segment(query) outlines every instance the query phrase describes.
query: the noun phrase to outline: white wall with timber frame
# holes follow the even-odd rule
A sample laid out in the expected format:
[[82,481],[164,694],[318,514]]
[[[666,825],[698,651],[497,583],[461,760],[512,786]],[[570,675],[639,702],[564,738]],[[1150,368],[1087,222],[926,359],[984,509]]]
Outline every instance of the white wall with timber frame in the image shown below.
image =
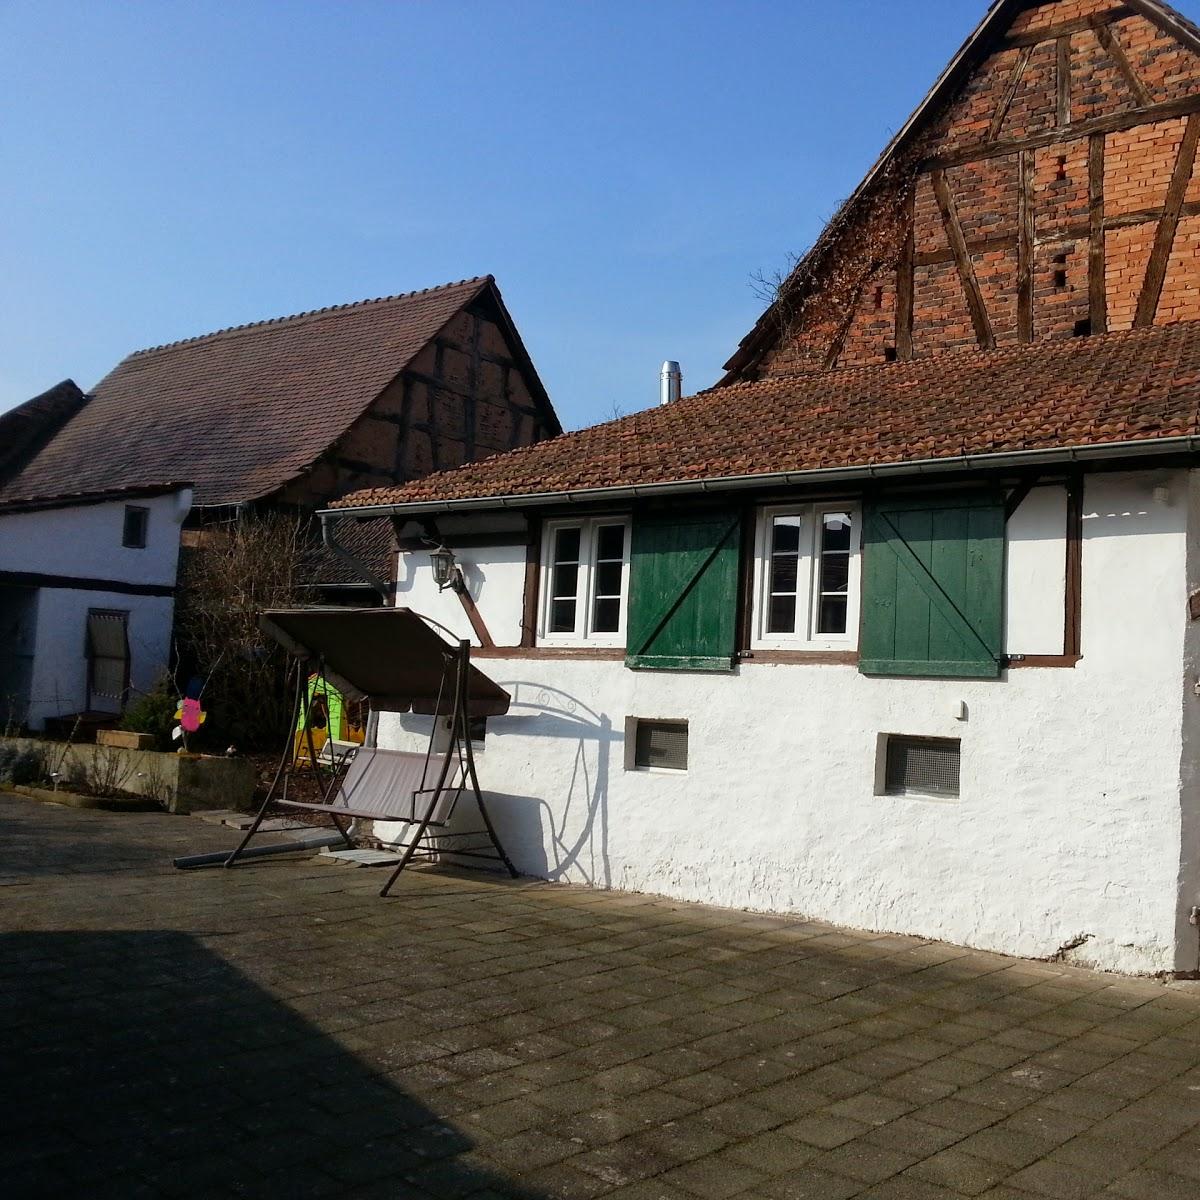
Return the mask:
[[[1070,961],[1133,973],[1198,968],[1198,943],[1185,911],[1200,901],[1197,731],[1200,642],[1186,612],[1189,589],[1200,585],[1197,484],[1189,472],[1177,469],[1086,475],[1077,539],[1067,538],[1072,503],[1062,486],[1035,487],[1009,521],[1006,574],[1006,651],[1026,657],[995,680],[876,678],[861,675],[853,662],[754,657],[721,675],[627,670],[617,650],[575,651],[520,647],[526,535],[514,533],[510,546],[469,546],[469,520],[456,519],[459,561],[498,647],[476,658],[514,697],[510,715],[490,721],[479,768],[502,838],[520,870],[548,878],[779,913],[797,913],[863,928],[906,933],[1027,956],[1065,955]],[[956,799],[878,794],[881,747],[889,734],[961,741],[961,795]],[[689,761],[685,773],[626,770],[625,729],[631,716],[689,722]],[[457,597],[433,587],[427,553],[402,553],[397,601],[468,632]],[[428,725],[417,717],[383,717],[380,744],[408,748],[419,745]]]

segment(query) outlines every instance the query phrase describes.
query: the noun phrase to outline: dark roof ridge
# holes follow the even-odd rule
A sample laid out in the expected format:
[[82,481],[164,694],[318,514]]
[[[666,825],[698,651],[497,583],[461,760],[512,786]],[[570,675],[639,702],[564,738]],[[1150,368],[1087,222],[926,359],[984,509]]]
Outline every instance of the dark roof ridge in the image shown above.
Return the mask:
[[361,309],[370,306],[415,298],[421,296],[473,285],[483,286],[496,283],[493,275],[487,274],[402,293],[347,302],[272,318],[225,327],[197,335],[133,351],[127,356],[126,361],[187,345],[195,344],[213,339],[291,323],[297,323]]

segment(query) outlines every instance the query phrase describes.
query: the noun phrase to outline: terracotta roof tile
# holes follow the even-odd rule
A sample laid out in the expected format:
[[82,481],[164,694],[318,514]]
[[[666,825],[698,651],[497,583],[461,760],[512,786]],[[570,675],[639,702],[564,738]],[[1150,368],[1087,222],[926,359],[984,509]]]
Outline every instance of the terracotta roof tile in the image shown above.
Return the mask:
[[44,447],[0,488],[0,502],[71,492],[102,491],[117,482],[128,487],[172,478],[193,481],[196,505],[232,504],[264,497],[304,471],[335,441],[450,318],[494,282],[487,276],[406,294],[331,307],[249,325],[239,326],[131,354],[98,384],[89,400]]
[[337,507],[474,499],[899,462],[1055,448],[1200,433],[1200,321],[984,352],[968,352],[888,365],[803,374],[719,388],[398,487],[359,491],[337,502]]

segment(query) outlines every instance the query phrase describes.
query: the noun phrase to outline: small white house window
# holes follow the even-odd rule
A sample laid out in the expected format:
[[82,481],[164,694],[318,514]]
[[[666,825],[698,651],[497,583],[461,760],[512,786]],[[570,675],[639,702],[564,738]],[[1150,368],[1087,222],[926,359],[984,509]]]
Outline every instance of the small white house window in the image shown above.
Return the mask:
[[124,512],[122,547],[142,549],[146,547],[149,515],[149,509],[141,506],[125,505]]
[[629,519],[608,517],[566,522],[548,522],[544,529],[543,556],[541,640],[549,644],[618,646],[623,644],[628,587]]
[[834,504],[768,508],[761,511],[757,522],[754,639],[755,648],[850,649],[857,643],[860,524],[859,511],[851,506]]

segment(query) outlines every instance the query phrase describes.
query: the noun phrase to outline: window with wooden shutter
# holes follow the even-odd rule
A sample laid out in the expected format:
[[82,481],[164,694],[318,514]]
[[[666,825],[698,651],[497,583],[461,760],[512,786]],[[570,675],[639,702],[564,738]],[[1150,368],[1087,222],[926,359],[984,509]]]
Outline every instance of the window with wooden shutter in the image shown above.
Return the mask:
[[929,677],[997,677],[1001,671],[1003,612],[1005,519],[1002,499],[989,493],[964,496],[882,501],[867,508],[865,516],[860,669],[865,674]]
[[696,514],[657,515],[634,520],[630,572],[630,592],[626,666],[637,669],[732,671],[735,657],[741,515],[734,510]]

